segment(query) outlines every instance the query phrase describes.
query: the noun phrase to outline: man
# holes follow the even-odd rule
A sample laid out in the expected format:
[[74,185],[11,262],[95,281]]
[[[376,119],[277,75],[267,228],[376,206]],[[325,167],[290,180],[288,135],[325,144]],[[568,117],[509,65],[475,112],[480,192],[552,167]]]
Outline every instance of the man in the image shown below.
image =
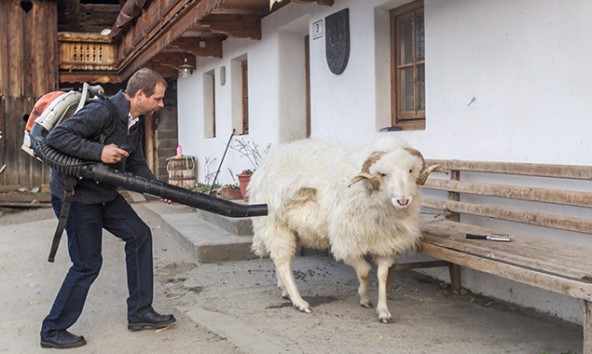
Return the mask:
[[[66,226],[69,253],[72,263],[48,316],[43,321],[41,331],[41,346],[45,348],[73,348],[86,344],[84,337],[72,334],[66,330],[74,324],[81,314],[88,291],[99,273],[102,263],[101,246],[103,228],[125,241],[126,266],[129,295],[127,302],[128,328],[133,331],[148,328],[163,328],[175,323],[174,315],[160,315],[152,308],[153,294],[153,263],[151,231],[119,193],[115,185],[82,179],[75,186]],[[138,123],[139,116],[150,116],[164,106],[163,99],[167,84],[161,75],[150,69],[139,69],[129,80],[125,92],[121,91],[111,98],[117,114],[112,116],[110,108],[106,104],[89,103],[72,117],[50,131],[46,138],[47,144],[68,155],[91,161],[101,161],[117,170],[129,172],[150,179],[156,179],[147,166],[143,153],[141,130]],[[53,206],[56,216],[60,214],[66,186],[69,177],[53,170],[50,185]],[[113,123],[115,128],[102,144],[97,138],[103,132],[109,129]],[[118,148],[124,144],[133,147],[126,150]]]

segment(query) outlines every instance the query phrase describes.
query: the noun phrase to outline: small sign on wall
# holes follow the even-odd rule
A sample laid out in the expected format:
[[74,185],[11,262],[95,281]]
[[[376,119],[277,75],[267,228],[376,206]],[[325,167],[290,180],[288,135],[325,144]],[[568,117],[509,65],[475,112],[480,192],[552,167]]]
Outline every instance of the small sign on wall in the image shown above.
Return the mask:
[[323,37],[323,19],[320,19],[312,24],[313,40],[316,39]]

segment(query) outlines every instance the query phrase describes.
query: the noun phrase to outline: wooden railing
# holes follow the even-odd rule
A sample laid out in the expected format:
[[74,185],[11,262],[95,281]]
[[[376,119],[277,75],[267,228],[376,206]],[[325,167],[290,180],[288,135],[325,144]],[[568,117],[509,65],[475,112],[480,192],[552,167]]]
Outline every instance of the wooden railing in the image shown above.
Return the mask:
[[58,35],[58,44],[59,66],[60,71],[84,70],[93,71],[113,71],[117,70],[117,49],[116,45],[110,42],[109,37],[105,35],[85,33],[80,33],[60,32]]

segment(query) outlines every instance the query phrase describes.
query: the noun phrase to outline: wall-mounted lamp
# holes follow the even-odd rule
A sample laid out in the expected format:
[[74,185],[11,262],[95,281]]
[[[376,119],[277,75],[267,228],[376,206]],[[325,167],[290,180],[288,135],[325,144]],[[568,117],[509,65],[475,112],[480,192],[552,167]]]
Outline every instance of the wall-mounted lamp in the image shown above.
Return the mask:
[[184,57],[184,62],[179,68],[179,78],[186,78],[191,77],[192,73],[193,73],[194,67],[191,65],[187,63],[187,56],[185,52]]
[[199,48],[205,48],[206,46],[206,42],[202,37],[199,41],[198,46],[199,44]]

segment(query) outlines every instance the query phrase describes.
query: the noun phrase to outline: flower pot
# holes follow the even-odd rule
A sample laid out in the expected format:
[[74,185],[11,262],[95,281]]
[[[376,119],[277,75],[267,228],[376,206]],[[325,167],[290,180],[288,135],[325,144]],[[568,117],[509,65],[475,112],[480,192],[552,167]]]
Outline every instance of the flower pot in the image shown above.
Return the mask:
[[235,200],[242,199],[243,197],[241,191],[241,190],[234,189],[230,189],[225,192],[225,198],[231,200]]
[[248,201],[248,193],[247,188],[251,178],[252,174],[238,174],[237,176],[239,181],[240,191],[242,195],[244,201]]

